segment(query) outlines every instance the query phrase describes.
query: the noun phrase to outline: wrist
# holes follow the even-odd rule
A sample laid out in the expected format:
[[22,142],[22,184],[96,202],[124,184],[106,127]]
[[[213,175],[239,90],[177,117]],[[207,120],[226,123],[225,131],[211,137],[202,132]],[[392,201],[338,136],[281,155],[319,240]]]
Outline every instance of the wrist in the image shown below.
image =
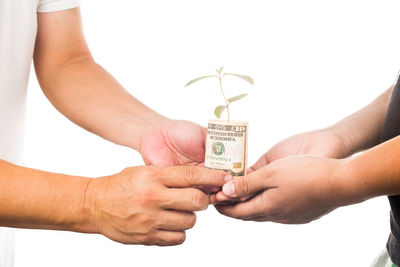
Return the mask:
[[54,216],[55,227],[50,227],[50,229],[56,229],[87,233],[94,233],[95,231],[93,226],[90,221],[90,211],[89,207],[88,202],[90,198],[87,193],[90,184],[93,179],[88,178],[84,177],[70,177],[63,177],[70,180],[74,187],[69,187],[65,184],[63,185],[67,188],[68,193],[63,196],[63,202],[67,205],[60,205],[63,207],[57,212],[53,211]]
[[83,195],[83,200],[77,213],[76,212],[74,227],[75,227],[74,231],[86,233],[96,233],[96,231],[92,218],[91,207],[92,197],[90,193],[90,185],[93,183],[91,182],[95,179],[87,178],[82,184],[81,191],[81,195]]
[[371,198],[374,197],[369,187],[368,183],[365,182],[363,175],[359,170],[357,166],[354,161],[354,157],[345,159],[338,160],[336,168],[333,175],[334,182],[335,184],[334,189],[331,193],[336,195],[336,201],[339,205],[337,206],[345,206],[359,203]]
[[140,149],[140,144],[142,139],[145,134],[155,129],[160,128],[164,125],[172,121],[172,120],[161,115],[155,112],[151,112],[151,113],[144,115],[140,117],[133,117],[127,118],[122,120],[121,127],[121,138],[122,140],[121,144],[132,148],[139,152]]
[[84,193],[84,200],[82,206],[82,221],[81,228],[82,232],[89,233],[101,233],[102,225],[99,216],[101,208],[104,203],[105,196],[107,184],[107,180],[105,176],[101,178],[94,178],[90,179],[85,186]]
[[352,136],[346,128],[339,125],[332,125],[332,126],[319,130],[321,132],[325,132],[330,134],[336,137],[337,141],[337,158],[345,158],[352,155],[352,154],[356,152],[354,141],[352,138]]

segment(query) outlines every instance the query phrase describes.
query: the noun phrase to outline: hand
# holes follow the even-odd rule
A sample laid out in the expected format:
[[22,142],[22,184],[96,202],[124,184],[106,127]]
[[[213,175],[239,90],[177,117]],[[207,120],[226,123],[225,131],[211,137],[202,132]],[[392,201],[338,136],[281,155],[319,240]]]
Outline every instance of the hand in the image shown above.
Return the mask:
[[[326,129],[327,130],[318,130],[295,135],[280,142],[274,146],[261,157],[248,171],[249,174],[264,167],[272,162],[287,157],[297,155],[303,155],[307,154],[331,158],[343,158],[349,154],[343,138],[338,134],[335,131]],[[250,196],[246,196],[239,199],[231,199],[221,192],[214,195],[210,196],[212,204],[221,203],[243,201],[247,200]]]
[[290,156],[307,154],[330,158],[343,158],[349,156],[349,150],[342,136],[333,130],[327,129],[322,130],[318,130],[295,135],[284,140],[275,145],[260,158],[251,168],[252,171],[257,170],[274,161],[283,158]]
[[90,215],[90,225],[94,226],[94,232],[100,233],[115,241],[127,244],[159,245],[161,246],[182,244],[185,239],[185,230],[192,228],[196,220],[194,212],[206,209],[209,204],[209,197],[201,191],[190,187],[197,186],[212,186],[221,188],[224,183],[225,173],[197,167],[170,167],[166,168],[146,167],[134,167],[126,169],[118,174],[91,180],[85,197]]
[[343,161],[312,156],[294,156],[276,161],[246,176],[233,179],[223,186],[223,193],[230,198],[239,198],[245,196],[256,194],[254,197],[245,202],[226,205],[217,205],[216,207],[219,212],[227,216],[239,219],[258,221],[269,221],[282,223],[295,224],[306,223],[319,218],[340,206],[355,203],[356,196],[351,188],[351,184],[341,172],[341,165]]
[[201,166],[204,162],[205,152],[206,128],[200,126],[196,124],[186,121],[170,121],[145,133],[141,139],[139,150],[143,158],[146,165],[161,166],[188,165]]

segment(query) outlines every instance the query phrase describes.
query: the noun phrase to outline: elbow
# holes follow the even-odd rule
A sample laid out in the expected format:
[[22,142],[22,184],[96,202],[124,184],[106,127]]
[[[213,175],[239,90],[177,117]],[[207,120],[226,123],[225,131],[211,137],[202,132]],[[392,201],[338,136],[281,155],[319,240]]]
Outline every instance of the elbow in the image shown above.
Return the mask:
[[64,77],[66,73],[70,73],[72,69],[77,69],[78,65],[79,66],[95,63],[93,58],[89,51],[82,52],[77,52],[64,55],[45,56],[34,56],[34,66],[36,75],[39,83],[42,89],[45,93],[52,88],[56,86],[53,85],[59,81],[60,81],[61,77]]

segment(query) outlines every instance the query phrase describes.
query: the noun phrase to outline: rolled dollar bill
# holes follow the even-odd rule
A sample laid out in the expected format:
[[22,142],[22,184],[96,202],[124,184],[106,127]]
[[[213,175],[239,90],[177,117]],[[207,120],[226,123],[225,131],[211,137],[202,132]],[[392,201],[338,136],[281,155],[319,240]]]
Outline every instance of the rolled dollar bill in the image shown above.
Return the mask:
[[246,175],[247,167],[247,154],[248,132],[248,123],[240,121],[227,121],[209,120],[208,125],[205,160],[205,167],[211,169],[222,170],[235,176],[242,176]]

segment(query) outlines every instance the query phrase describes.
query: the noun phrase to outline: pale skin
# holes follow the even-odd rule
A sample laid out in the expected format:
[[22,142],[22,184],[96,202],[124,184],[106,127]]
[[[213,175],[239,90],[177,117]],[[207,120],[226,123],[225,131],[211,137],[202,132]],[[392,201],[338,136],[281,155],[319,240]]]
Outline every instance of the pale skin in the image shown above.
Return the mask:
[[[269,221],[292,224],[306,223],[315,220],[339,207],[358,203],[374,197],[385,195],[394,195],[400,193],[400,161],[398,155],[400,151],[400,138],[398,137],[379,145],[379,140],[392,89],[391,87],[369,105],[339,122],[327,128],[293,136],[280,142],[263,155],[251,168],[247,176],[238,178],[228,177],[222,191],[212,196],[211,201],[215,204],[218,211],[227,216],[243,220],[262,221]],[[359,156],[348,158],[353,153],[367,150]]]
[[34,57],[34,63],[37,77],[44,93],[54,106],[62,113],[71,120],[82,127],[112,142],[133,148],[141,153],[146,163],[160,166],[179,165],[200,165],[204,160],[205,128],[189,122],[171,120],[150,109],[127,92],[113,77],[94,61],[84,38],[79,8],[63,11],[38,15],[38,33]]
[[114,143],[130,147],[140,152],[146,164],[157,166],[188,165],[193,166],[169,167],[132,167],[114,175],[101,177],[96,179],[56,174],[22,167],[0,160],[0,226],[27,228],[53,229],[102,234],[113,240],[127,244],[164,245],[180,245],[185,239],[185,231],[194,226],[196,218],[194,212],[208,208],[209,199],[205,192],[195,188],[207,189],[214,192],[224,184],[225,173],[205,169],[195,166],[203,164],[204,158],[205,128],[189,122],[170,120],[147,107],[127,92],[114,78],[95,62],[88,48],[83,34],[79,7],[66,11],[38,14],[38,31],[34,54],[34,66],[42,90],[53,105],[68,118],[82,127]]

